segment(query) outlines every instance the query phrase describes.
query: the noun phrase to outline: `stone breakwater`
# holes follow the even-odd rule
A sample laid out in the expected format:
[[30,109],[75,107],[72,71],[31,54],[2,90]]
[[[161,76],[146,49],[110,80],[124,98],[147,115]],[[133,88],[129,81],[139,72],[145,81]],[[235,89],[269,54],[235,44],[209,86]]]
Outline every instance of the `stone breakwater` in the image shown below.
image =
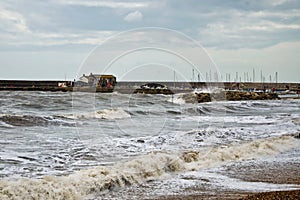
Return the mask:
[[215,101],[219,101],[226,100],[231,101],[252,100],[271,100],[280,99],[276,93],[272,93],[254,92],[231,91],[230,91],[224,91],[226,92],[210,93],[195,93],[191,94],[191,93],[183,95],[183,99],[188,103],[201,103]]

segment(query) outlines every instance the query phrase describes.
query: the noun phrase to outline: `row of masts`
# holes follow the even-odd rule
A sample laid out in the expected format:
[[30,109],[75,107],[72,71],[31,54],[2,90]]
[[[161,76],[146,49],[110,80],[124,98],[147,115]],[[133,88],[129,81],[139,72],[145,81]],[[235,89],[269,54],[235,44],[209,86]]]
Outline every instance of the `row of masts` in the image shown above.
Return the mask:
[[[192,75],[191,82],[255,82],[268,83],[266,82],[274,83],[278,83],[278,71],[273,74],[265,75],[261,69],[260,72],[260,80],[258,79],[257,81],[256,76],[255,68],[254,70],[253,68],[252,73],[246,72],[241,73],[243,74],[239,74],[239,72],[235,72],[235,74],[227,73],[223,75],[216,71],[212,73],[211,69],[210,71],[205,73],[205,77],[201,76],[199,72],[196,78],[195,74],[195,70],[193,68],[192,71]],[[174,70],[174,82],[175,80],[175,72]]]

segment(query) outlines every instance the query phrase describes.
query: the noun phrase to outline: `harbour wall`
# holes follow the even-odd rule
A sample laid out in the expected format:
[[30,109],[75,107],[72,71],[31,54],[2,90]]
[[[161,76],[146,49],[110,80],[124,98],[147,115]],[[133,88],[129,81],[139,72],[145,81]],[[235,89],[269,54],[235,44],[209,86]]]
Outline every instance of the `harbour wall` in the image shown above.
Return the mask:
[[[34,91],[70,91],[72,90],[73,82],[71,81],[61,81],[51,80],[47,81],[35,80],[0,80],[0,90],[15,90]],[[69,86],[67,87],[61,87],[60,88],[59,83],[65,83],[66,86]]]
[[[283,91],[287,90],[294,91],[300,91],[300,83],[272,83],[250,82],[161,82],[157,81],[156,83],[161,83],[159,84],[165,85],[171,89],[180,91],[184,90],[188,91],[197,88],[220,87],[218,88],[230,89],[237,90],[235,89],[248,90],[254,90],[252,89],[261,90],[272,90],[272,87],[278,91]],[[74,84],[75,83],[71,81],[55,80],[45,80],[47,81],[39,80],[0,80],[0,90],[28,90],[59,91],[71,91]],[[130,92],[144,84],[148,83],[150,82],[136,81],[137,82],[129,81],[121,81],[116,84],[115,91],[126,91]],[[59,83],[65,83],[66,87],[59,87]]]
[[[286,91],[284,90],[299,91],[300,89],[300,83],[272,83],[250,82],[161,82],[157,81],[159,82],[155,82],[166,86],[172,89],[184,89],[186,90],[198,88],[204,89],[203,88],[215,87],[227,89],[231,89],[236,90],[234,89],[247,90],[272,90],[273,88],[278,91]],[[135,82],[127,82],[123,81],[118,83],[116,87],[116,90],[120,89],[124,89],[129,88],[127,89],[137,88],[142,85],[147,83],[149,82],[141,82],[143,81]]]

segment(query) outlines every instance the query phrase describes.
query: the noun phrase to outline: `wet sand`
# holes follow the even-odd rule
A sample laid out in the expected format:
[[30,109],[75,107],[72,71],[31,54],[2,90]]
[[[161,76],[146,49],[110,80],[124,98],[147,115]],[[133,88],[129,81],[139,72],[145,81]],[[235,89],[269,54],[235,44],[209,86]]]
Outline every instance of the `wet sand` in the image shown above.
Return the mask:
[[300,190],[294,190],[290,191],[284,191],[266,192],[251,194],[242,194],[244,193],[239,194],[235,194],[225,193],[213,196],[208,196],[202,195],[204,196],[199,195],[179,196],[173,196],[160,198],[160,199],[165,200],[190,200],[211,199],[230,199],[251,200],[299,200],[300,198]]
[[152,198],[158,200],[170,200],[177,199],[181,200],[214,199],[239,199],[248,200],[261,199],[265,200],[274,199],[283,199],[296,200],[300,199],[300,162],[296,155],[295,157],[287,160],[283,162],[274,160],[272,161],[262,161],[258,163],[250,161],[242,164],[234,164],[226,166],[220,173],[231,178],[235,178],[243,181],[252,182],[260,182],[276,184],[292,184],[293,188],[287,187],[285,190],[261,191],[233,190],[216,189],[209,188],[202,185],[197,187],[189,188],[185,191],[183,195],[179,194],[180,195],[163,196],[156,198]]
[[287,191],[275,191],[269,192],[249,193],[245,193],[233,191],[222,192],[218,193],[211,195],[179,195],[169,196],[157,198],[157,200],[197,200],[206,199],[215,200],[219,199],[232,200],[280,200],[299,200],[300,198],[300,190],[291,190]]
[[300,198],[300,190],[295,190],[291,191],[285,191],[267,192],[255,194],[252,194],[248,195],[244,198],[242,199],[249,200],[255,200],[259,199],[268,200],[282,199],[295,200],[299,200]]

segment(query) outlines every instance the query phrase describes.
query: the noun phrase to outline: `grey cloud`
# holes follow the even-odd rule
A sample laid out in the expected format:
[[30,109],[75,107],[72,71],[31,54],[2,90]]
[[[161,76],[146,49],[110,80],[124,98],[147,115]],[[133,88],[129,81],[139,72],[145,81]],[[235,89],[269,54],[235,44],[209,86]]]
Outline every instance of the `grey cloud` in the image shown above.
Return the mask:
[[[288,0],[245,0],[241,1],[227,0],[195,1],[197,0],[177,1],[168,0],[158,1],[105,1],[83,0],[71,0],[61,1],[57,0],[35,1],[31,0],[23,1],[11,1],[3,0],[0,4],[1,8],[8,12],[15,13],[16,16],[21,16],[18,22],[5,19],[1,20],[2,30],[0,33],[1,40],[23,45],[22,40],[33,45],[42,45],[44,41],[45,46],[61,44],[62,45],[77,43],[95,45],[102,39],[102,35],[96,35],[100,32],[107,31],[113,33],[143,26],[165,27],[179,31],[189,35],[193,38],[200,41],[204,46],[218,48],[260,48],[277,44],[277,43],[289,41],[298,41],[300,18],[300,1]],[[8,35],[4,29],[16,32],[14,37]],[[72,37],[70,33],[80,33],[79,37]],[[56,34],[61,35],[61,37],[52,37]],[[127,23],[130,21],[140,22],[138,23]],[[22,27],[27,33],[21,31]]]

